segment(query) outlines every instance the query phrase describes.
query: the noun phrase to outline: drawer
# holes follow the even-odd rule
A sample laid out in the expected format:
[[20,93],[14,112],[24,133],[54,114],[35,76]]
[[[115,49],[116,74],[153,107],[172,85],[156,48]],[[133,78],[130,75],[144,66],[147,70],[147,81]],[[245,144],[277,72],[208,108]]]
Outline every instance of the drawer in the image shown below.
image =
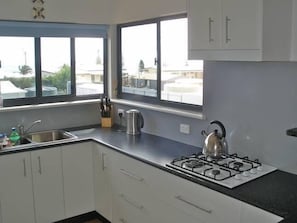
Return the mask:
[[112,222],[115,223],[149,223],[153,222],[151,219],[151,214],[146,205],[146,202],[142,202],[142,201],[124,193],[119,192],[115,192],[113,195],[113,213]]
[[154,180],[150,182],[152,187],[158,188],[158,192],[159,194],[158,198],[169,205],[173,206],[178,209],[189,215],[194,217],[199,221],[206,222],[235,223],[240,222],[240,201],[229,197],[215,191],[186,180],[171,174],[163,171],[159,171],[159,173],[154,173]]
[[184,179],[129,157],[127,157],[121,154],[116,154],[116,156],[112,156],[113,170],[112,170],[116,188],[137,198],[143,197],[143,194],[149,194],[148,198],[154,197],[151,211],[156,213],[158,212],[157,205],[153,203],[157,201],[162,202],[163,206],[168,206],[168,211],[172,210],[171,208],[178,210],[186,216],[196,219],[196,222],[206,222],[235,223],[240,222],[240,202],[235,199],[231,198],[220,193]]

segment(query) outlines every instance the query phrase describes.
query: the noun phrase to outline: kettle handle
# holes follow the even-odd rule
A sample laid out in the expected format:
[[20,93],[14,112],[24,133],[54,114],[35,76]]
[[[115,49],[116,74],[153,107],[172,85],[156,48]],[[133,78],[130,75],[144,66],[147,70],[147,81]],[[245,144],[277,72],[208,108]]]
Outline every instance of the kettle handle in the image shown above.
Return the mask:
[[144,119],[141,113],[138,113],[138,114],[140,118],[140,123],[139,121],[140,128],[143,128],[144,126]]
[[209,123],[211,124],[217,124],[221,129],[222,133],[222,137],[225,138],[226,136],[226,130],[224,126],[221,122],[217,120],[214,120]]

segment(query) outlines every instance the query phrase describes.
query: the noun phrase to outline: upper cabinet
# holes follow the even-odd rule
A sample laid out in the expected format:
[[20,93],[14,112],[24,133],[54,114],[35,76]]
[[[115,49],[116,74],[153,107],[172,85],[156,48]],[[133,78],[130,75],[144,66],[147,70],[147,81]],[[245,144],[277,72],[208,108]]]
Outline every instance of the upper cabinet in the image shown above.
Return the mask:
[[188,0],[187,4],[189,24],[189,59],[217,60],[250,61],[287,61],[294,60],[292,56],[292,32],[293,10],[292,11],[293,0],[285,0],[283,1],[275,0]]

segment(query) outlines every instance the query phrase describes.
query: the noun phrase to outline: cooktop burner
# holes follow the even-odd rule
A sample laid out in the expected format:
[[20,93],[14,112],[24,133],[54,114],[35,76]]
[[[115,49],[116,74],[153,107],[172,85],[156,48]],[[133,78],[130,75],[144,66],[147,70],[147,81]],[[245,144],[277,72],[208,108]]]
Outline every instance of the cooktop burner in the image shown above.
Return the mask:
[[191,160],[184,163],[185,168],[186,167],[191,168],[199,168],[203,166],[204,164],[204,163],[198,160]]
[[240,157],[236,154],[228,154],[224,155],[219,159],[213,159],[202,154],[203,153],[200,153],[189,156],[184,156],[180,158],[175,159],[170,163],[165,165],[180,173],[190,176],[194,178],[202,178],[221,185],[229,188],[233,188],[240,185],[248,182],[271,172],[277,169],[276,168],[260,163],[259,160],[251,160],[247,157]]

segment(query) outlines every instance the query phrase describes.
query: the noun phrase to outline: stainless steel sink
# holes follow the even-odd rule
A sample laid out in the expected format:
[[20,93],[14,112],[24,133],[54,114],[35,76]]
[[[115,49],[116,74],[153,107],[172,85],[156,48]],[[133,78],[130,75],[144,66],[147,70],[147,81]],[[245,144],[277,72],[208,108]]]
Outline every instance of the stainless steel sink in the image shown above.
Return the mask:
[[60,140],[72,139],[77,138],[76,136],[64,130],[48,130],[50,131],[46,131],[29,133],[25,136],[25,138],[33,143],[39,143],[50,142],[54,142]]

